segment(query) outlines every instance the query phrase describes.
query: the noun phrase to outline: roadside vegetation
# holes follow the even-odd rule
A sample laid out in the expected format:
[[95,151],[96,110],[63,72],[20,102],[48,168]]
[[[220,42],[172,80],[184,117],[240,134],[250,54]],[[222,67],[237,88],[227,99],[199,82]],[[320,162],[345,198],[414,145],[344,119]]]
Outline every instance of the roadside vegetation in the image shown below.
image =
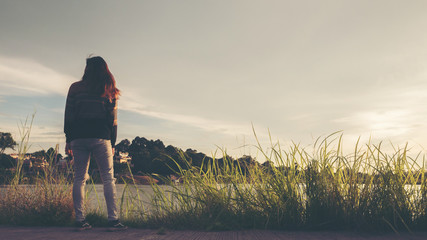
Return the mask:
[[171,226],[184,229],[191,228],[210,230],[224,230],[248,228],[290,230],[339,230],[402,231],[425,230],[427,226],[427,193],[425,159],[419,155],[415,158],[411,158],[407,146],[389,155],[382,152],[381,145],[363,144],[356,143],[354,153],[345,156],[342,151],[342,135],[334,134],[323,139],[318,139],[314,145],[314,150],[312,155],[304,148],[296,144],[284,149],[278,144],[272,144],[267,152],[258,145],[260,153],[268,160],[262,166],[242,167],[238,161],[224,161],[220,165],[215,159],[205,162],[202,167],[193,167],[189,165],[185,168],[179,167],[178,173],[183,183],[176,185],[169,180],[170,189],[152,183],[154,194],[148,211],[139,211],[141,203],[139,193],[131,198],[131,204],[122,205],[122,211],[126,213],[127,219],[135,225],[160,226]]
[[[173,174],[173,179],[168,175],[152,173],[148,175],[160,182],[150,181],[151,191],[147,199],[147,193],[140,189],[130,165],[126,165],[129,178],[121,180],[125,183],[123,194],[117,197],[122,221],[133,227],[215,230],[249,229],[308,230],[335,230],[406,231],[425,230],[427,226],[427,194],[426,163],[424,155],[411,153],[408,146],[397,148],[390,154],[383,152],[381,144],[361,143],[356,141],[353,153],[343,153],[342,142],[342,135],[336,133],[317,141],[309,148],[295,144],[285,147],[273,142],[266,150],[259,143],[257,147],[262,159],[266,161],[262,164],[257,164],[252,161],[237,161],[231,158],[224,151],[221,159],[205,158],[196,166],[184,151],[178,151],[174,156],[166,155],[161,159]],[[0,200],[0,224],[27,225],[69,225],[73,222],[72,187],[68,177],[61,175],[51,163],[30,187],[23,185],[22,162],[29,145],[29,136],[31,129],[31,122],[25,122],[21,130],[21,140],[18,146],[19,157],[12,181],[1,189]],[[89,209],[87,218],[93,225],[103,226],[106,222],[105,212],[100,205],[96,208]],[[99,202],[104,201],[103,197],[96,194]]]
[[[43,172],[34,177],[34,182],[30,185],[26,185],[26,179],[23,173],[23,163],[27,152],[30,146],[29,142],[32,123],[34,116],[30,119],[26,118],[26,121],[21,123],[20,132],[21,139],[18,145],[18,159],[10,179],[6,179],[11,183],[0,188],[0,224],[11,225],[68,225],[73,214],[73,207],[70,184],[64,176],[58,173],[57,169],[54,167],[45,168]],[[49,158],[51,164],[54,157],[52,154]]]

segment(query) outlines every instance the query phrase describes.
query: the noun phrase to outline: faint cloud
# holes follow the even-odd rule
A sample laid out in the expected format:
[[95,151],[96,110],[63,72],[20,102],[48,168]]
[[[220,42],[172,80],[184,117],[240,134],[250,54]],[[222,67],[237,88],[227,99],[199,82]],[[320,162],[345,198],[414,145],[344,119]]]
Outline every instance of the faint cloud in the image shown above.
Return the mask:
[[126,96],[121,99],[120,108],[122,110],[133,112],[142,115],[156,118],[160,119],[188,125],[210,132],[215,132],[233,136],[238,135],[244,134],[249,135],[251,134],[251,126],[243,124],[227,123],[222,121],[210,119],[203,118],[198,116],[194,116],[177,114],[160,112],[155,111],[147,110],[147,107],[138,103],[143,101],[138,100],[137,101],[138,97],[132,96]]
[[63,132],[62,132],[60,128],[36,125],[32,127],[32,128],[30,136],[32,142],[42,143],[45,142],[64,142],[65,140],[65,136]]
[[63,108],[51,108],[50,111],[54,112],[52,113],[64,114],[65,109]]
[[[44,95],[53,94],[66,95],[70,83],[77,80],[73,78],[57,72],[36,62],[27,59],[7,58],[0,56],[0,83],[2,87],[0,90],[0,95],[6,96],[15,95]],[[173,122],[181,123],[196,127],[209,132],[216,132],[229,135],[233,135],[250,134],[250,125],[246,126],[239,124],[235,124],[194,116],[183,115],[147,110],[146,106],[139,103],[145,101],[137,101],[141,97],[127,95],[122,98],[120,104],[120,109],[133,112],[143,115]],[[53,111],[62,113],[64,111],[59,109],[54,109]]]
[[54,94],[65,95],[67,92],[69,84],[77,80],[72,77],[59,73],[54,70],[28,59],[10,58],[0,56],[0,85],[1,83],[0,95],[7,96],[15,95],[13,96],[43,95]]
[[408,133],[413,127],[414,118],[409,117],[414,115],[408,110],[386,110],[384,111],[373,111],[359,112],[347,117],[336,119],[335,118],[334,122],[339,123],[343,123],[348,125],[352,127],[352,129],[359,130],[359,134],[373,133],[377,137],[386,138],[398,136]]

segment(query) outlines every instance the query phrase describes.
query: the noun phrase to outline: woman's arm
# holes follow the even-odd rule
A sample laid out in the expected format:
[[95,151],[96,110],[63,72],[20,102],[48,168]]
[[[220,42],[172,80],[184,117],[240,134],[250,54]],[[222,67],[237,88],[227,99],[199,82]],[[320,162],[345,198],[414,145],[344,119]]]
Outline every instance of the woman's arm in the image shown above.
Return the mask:
[[117,104],[117,100],[115,99],[113,99],[110,104],[109,107],[108,111],[109,113],[109,121],[112,127],[111,130],[111,144],[113,148],[115,147],[115,143],[117,138],[117,113],[118,109]]
[[66,100],[65,112],[64,121],[64,132],[66,136],[66,142],[65,153],[71,155],[71,150],[69,145],[70,141],[70,134],[72,130],[72,123],[74,119],[74,98],[72,95],[72,86],[71,86],[68,92]]

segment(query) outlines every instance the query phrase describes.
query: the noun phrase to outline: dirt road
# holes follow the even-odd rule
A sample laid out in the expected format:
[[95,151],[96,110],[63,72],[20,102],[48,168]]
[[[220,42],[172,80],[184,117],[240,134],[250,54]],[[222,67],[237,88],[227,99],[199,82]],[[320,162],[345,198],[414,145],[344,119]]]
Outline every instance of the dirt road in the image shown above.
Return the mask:
[[393,233],[383,234],[374,234],[350,232],[290,232],[272,231],[252,230],[236,231],[214,232],[192,231],[179,231],[165,230],[165,231],[141,229],[133,229],[131,228],[124,232],[107,232],[105,228],[96,228],[82,232],[76,232],[74,228],[60,227],[6,227],[2,226],[0,229],[0,239],[5,240],[27,239],[36,240],[46,240],[50,239],[67,240],[85,239],[92,240],[121,240],[119,239],[128,240],[132,239],[141,240],[197,240],[225,240],[229,239],[244,240],[276,240],[280,239],[311,240],[324,240],[337,239],[350,240],[361,239],[384,240],[411,239],[418,240],[427,240],[427,232],[417,232],[412,234],[406,233],[402,233],[399,235]]

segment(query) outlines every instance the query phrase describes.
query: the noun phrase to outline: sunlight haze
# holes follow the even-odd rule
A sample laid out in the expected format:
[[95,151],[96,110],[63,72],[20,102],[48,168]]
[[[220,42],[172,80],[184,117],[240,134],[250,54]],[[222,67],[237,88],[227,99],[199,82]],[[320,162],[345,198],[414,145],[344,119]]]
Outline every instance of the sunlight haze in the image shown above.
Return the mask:
[[132,141],[136,136],[161,140],[166,144],[184,149],[191,148],[209,155],[219,147],[236,156],[247,154],[256,155],[255,140],[252,125],[264,148],[269,146],[269,130],[273,141],[278,141],[285,146],[293,141],[305,145],[313,144],[317,138],[341,130],[350,151],[360,136],[362,141],[389,141],[398,146],[409,145],[421,150],[427,146],[427,26],[427,1],[314,1],[126,1],[19,1],[7,0],[0,3],[0,132],[11,132],[15,140],[19,139],[18,123],[36,111],[31,139],[32,151],[49,148],[59,143],[62,151],[64,145],[63,120],[66,94],[70,85],[82,77],[86,58],[92,54],[102,56],[106,61],[117,82],[117,87],[122,91],[118,116],[118,142],[126,138]]

